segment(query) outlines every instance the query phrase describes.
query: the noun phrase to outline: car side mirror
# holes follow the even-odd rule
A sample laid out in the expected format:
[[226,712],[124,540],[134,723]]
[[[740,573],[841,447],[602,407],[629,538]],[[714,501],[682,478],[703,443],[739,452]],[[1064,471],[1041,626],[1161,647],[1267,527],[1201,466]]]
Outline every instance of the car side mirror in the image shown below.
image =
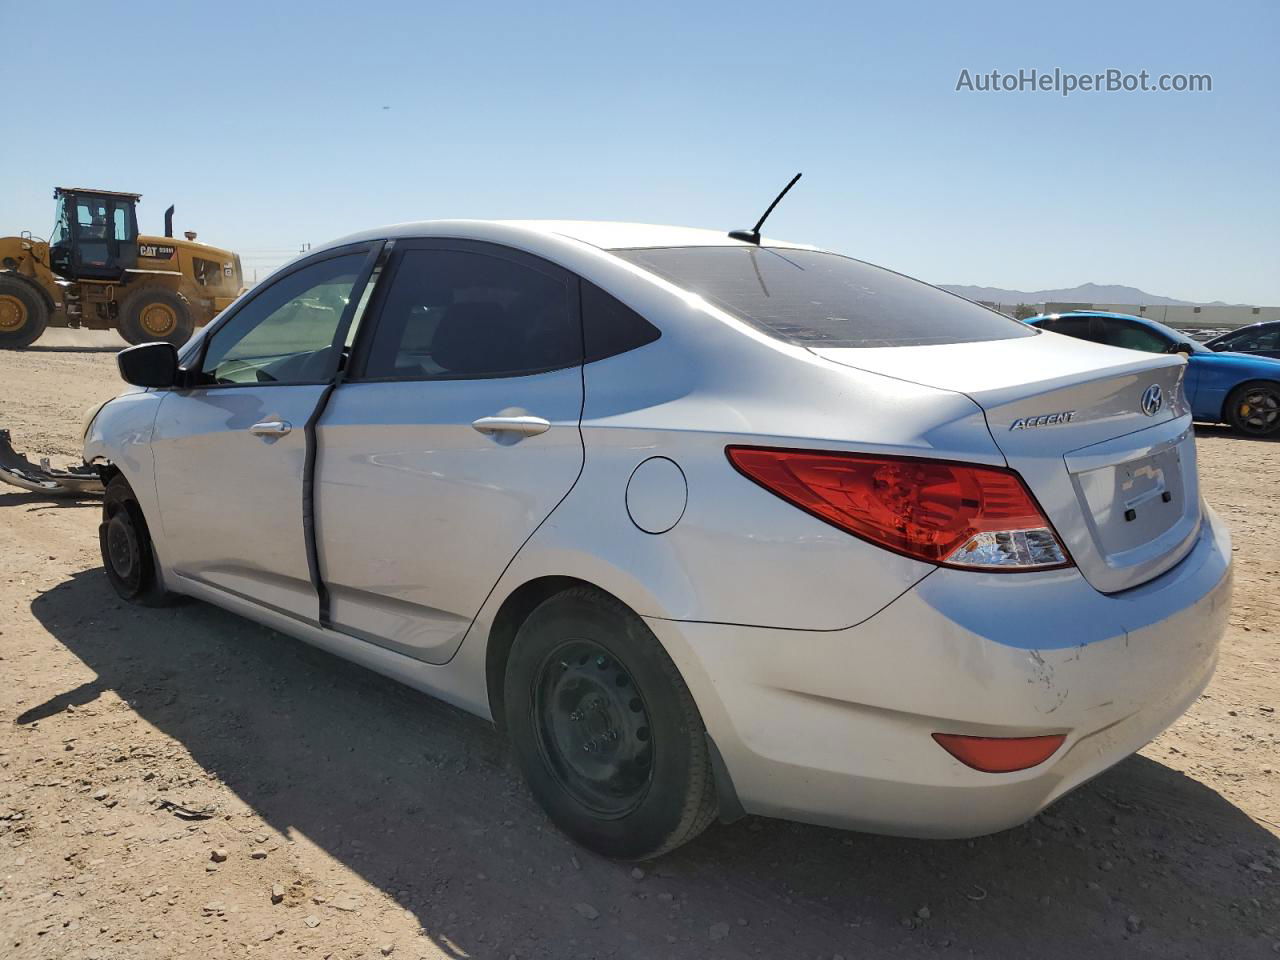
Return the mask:
[[1190,355],[1195,351],[1190,343],[1184,341],[1180,341],[1174,343],[1169,350],[1170,353],[1179,353],[1185,355]]
[[118,369],[123,380],[132,385],[144,387],[171,387],[177,385],[179,378],[179,370],[177,350],[171,343],[155,342],[134,346],[121,351],[117,356]]

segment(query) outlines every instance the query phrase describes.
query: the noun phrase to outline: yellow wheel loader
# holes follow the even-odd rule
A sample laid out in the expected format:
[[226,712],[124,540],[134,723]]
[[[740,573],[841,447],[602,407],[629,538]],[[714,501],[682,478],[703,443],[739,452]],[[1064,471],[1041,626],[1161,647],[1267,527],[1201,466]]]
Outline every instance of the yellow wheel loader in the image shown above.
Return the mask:
[[187,231],[185,240],[173,238],[171,205],[165,213],[165,233],[163,237],[139,235],[135,210],[140,194],[78,188],[56,188],[57,216],[53,234],[47,242],[24,232],[20,236],[0,238],[0,348],[21,348],[30,345],[50,326],[117,330],[129,344],[165,340],[179,346],[233,301],[243,289],[241,262],[237,254],[196,242],[196,233]]

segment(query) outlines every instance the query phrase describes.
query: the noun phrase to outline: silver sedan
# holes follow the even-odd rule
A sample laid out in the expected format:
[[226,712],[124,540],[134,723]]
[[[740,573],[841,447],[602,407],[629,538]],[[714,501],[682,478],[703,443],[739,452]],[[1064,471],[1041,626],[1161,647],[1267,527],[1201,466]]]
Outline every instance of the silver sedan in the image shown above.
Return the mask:
[[440,221],[373,230],[311,252],[251,290],[182,349],[151,343],[120,354],[121,375],[135,387],[102,407],[87,428],[86,456],[107,483],[101,538],[106,574],[124,599],[148,604],[183,594],[216,604],[452,702],[505,728],[532,791],[553,821],[580,843],[615,858],[651,858],[745,812],[907,835],[964,838],[1013,826],[1138,748],[1178,717],[1210,680],[1229,606],[1230,535],[1200,497],[1182,357],[1138,354],[1040,331],[903,275],[813,247],[703,230],[616,223]]

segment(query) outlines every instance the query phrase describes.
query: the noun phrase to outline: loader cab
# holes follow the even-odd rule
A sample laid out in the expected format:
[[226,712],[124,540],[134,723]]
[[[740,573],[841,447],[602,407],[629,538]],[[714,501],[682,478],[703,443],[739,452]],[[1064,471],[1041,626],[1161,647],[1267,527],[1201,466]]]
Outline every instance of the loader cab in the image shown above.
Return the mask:
[[138,255],[136,205],[141,195],[74,188],[57,188],[54,195],[57,202],[56,222],[50,241],[50,265],[55,273],[67,280],[119,281],[127,270],[136,266]]

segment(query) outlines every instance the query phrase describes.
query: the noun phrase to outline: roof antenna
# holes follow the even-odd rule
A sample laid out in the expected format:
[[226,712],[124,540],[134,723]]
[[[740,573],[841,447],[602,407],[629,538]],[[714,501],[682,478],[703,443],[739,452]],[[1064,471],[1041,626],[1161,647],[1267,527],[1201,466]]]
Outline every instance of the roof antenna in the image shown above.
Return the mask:
[[776,197],[756,223],[754,227],[749,230],[734,230],[727,233],[730,238],[747,242],[759,246],[761,238],[760,229],[778,204],[798,181],[803,173],[797,173]]

